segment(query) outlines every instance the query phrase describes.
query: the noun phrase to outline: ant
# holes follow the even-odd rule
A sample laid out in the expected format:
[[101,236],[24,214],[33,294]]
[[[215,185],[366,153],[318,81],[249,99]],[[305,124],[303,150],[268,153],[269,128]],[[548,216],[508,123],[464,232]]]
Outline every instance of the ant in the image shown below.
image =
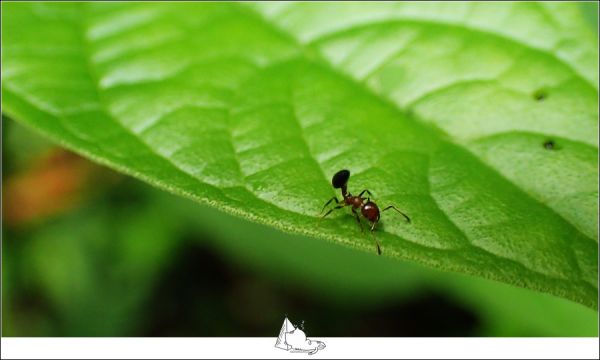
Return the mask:
[[[350,171],[346,170],[340,170],[332,177],[332,184],[335,189],[340,188],[344,200],[340,202],[336,196],[332,197],[324,206],[321,212],[321,214],[332,201],[335,201],[337,205],[322,216],[319,221],[327,216],[335,210],[343,208],[347,206],[352,206],[352,211],[363,233],[365,232],[356,209],[360,209],[362,216],[372,223],[370,230],[376,245],[378,255],[381,255],[381,249],[379,243],[375,238],[374,233],[375,227],[380,219],[380,212],[379,207],[369,198],[373,196],[370,191],[366,189],[361,192],[358,196],[354,196],[347,191],[347,183],[350,176]],[[393,205],[390,205],[381,211],[382,212],[390,209],[394,209],[404,217],[409,224],[411,222],[410,218]],[[363,197],[363,193],[367,193],[369,197],[365,198]]]

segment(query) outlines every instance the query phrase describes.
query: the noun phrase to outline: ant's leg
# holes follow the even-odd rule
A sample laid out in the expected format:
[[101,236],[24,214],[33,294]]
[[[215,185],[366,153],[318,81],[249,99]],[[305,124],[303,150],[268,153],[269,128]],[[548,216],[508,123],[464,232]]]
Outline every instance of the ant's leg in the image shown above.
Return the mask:
[[320,217],[318,221],[318,225],[319,225],[321,220],[327,216],[332,212],[335,210],[340,209],[346,206],[345,204],[338,204],[333,208],[331,209],[321,217]]
[[409,217],[405,214],[399,210],[393,205],[391,205],[382,210],[382,212],[387,210],[390,209],[390,208],[395,210],[402,215],[406,219],[408,223],[411,223],[411,221]]
[[357,213],[355,208],[352,208],[352,211],[355,216],[356,219],[361,229],[361,232],[364,233],[364,228],[362,222],[360,220],[358,213]]
[[323,207],[323,208],[320,213],[322,213],[329,204],[333,201],[335,201],[337,205],[338,203],[339,205],[339,201],[336,196],[332,197]]
[[375,237],[374,233],[375,227],[377,223],[378,222],[373,222],[372,226],[371,227],[370,231],[373,237],[373,239],[375,242],[378,255],[382,255],[380,254],[382,253],[380,245],[378,241]]
[[368,197],[373,197],[372,193],[368,190],[366,189],[364,190],[357,196],[362,197],[362,196],[365,192],[370,196]]

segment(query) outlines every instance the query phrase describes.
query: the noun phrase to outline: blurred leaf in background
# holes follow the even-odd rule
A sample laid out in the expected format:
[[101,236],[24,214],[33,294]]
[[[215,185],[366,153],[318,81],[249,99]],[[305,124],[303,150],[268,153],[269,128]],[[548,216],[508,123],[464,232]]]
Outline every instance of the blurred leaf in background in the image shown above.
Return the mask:
[[[403,263],[307,237],[287,234],[167,194],[136,181],[123,178],[87,163],[103,174],[103,186],[94,181],[100,192],[81,194],[81,199],[72,209],[41,215],[26,225],[3,222],[3,336],[274,336],[284,313],[297,321],[304,320],[308,329],[320,336],[598,336],[597,312],[567,300],[487,280],[430,270],[411,263]],[[11,120],[4,119],[3,163],[13,163],[12,170],[3,172],[5,181],[24,172],[55,148],[49,144],[35,148],[28,145],[42,140]]]

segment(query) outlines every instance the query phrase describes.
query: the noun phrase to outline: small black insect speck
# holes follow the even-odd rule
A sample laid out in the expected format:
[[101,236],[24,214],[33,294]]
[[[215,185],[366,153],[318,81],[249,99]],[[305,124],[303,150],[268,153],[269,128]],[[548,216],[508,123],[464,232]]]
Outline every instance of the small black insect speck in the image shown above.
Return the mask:
[[537,101],[541,101],[545,100],[548,96],[548,92],[542,89],[538,89],[533,95],[533,98]]
[[554,150],[556,147],[556,145],[554,141],[552,140],[548,140],[543,143],[544,148],[548,150]]
[[[332,187],[341,189],[343,200],[341,201],[335,196],[326,203],[321,211],[321,214],[329,204],[334,200],[337,205],[324,214],[320,219],[324,218],[335,210],[350,206],[353,213],[363,233],[364,231],[359,215],[356,210],[360,209],[362,216],[372,223],[370,230],[376,245],[377,253],[381,256],[381,248],[379,242],[375,239],[374,232],[376,224],[380,221],[380,211],[376,203],[371,200],[372,195],[370,191],[366,189],[361,192],[358,196],[354,196],[347,191],[347,183],[351,173],[347,170],[340,170],[332,177]],[[409,224],[411,222],[410,218],[405,214],[399,210],[394,205],[390,205],[383,209],[381,212],[385,211],[389,209],[393,209],[402,215]],[[366,192],[370,196],[362,197]]]

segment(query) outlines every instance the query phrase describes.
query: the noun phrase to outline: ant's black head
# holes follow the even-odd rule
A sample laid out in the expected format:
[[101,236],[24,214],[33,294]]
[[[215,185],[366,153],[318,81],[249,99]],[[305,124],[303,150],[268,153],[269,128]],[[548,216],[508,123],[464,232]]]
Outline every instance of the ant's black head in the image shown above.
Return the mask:
[[340,170],[333,176],[332,180],[332,184],[334,188],[344,188],[347,183],[350,176],[350,172],[347,170]]

